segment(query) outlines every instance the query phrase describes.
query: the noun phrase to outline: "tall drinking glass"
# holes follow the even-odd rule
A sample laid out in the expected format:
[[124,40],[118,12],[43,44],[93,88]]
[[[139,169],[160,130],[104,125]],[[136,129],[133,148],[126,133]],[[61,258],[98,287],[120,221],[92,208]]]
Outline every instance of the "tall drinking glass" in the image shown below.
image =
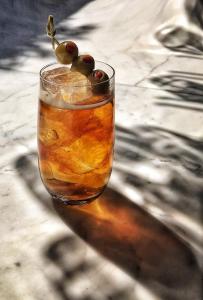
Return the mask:
[[96,62],[95,68],[100,69],[107,73],[109,78],[104,82],[91,85],[86,77],[77,72],[71,72],[66,66],[54,63],[46,66],[40,71],[40,85],[38,119],[38,145],[39,167],[42,180],[47,190],[53,197],[65,202],[67,204],[83,204],[95,198],[101,194],[108,182],[111,173],[113,156],[114,134],[114,81],[115,73],[112,67],[102,62]]

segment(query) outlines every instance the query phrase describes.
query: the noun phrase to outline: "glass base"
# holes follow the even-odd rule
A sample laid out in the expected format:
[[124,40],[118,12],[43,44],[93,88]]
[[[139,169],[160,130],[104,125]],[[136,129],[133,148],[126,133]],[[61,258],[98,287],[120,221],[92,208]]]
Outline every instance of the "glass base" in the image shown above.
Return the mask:
[[65,205],[75,206],[78,205],[83,205],[88,204],[93,201],[100,196],[103,191],[101,191],[101,192],[94,196],[92,196],[86,199],[80,199],[82,200],[76,199],[78,200],[67,199],[66,197],[58,195],[55,195],[51,194],[53,200],[56,201],[57,201]]

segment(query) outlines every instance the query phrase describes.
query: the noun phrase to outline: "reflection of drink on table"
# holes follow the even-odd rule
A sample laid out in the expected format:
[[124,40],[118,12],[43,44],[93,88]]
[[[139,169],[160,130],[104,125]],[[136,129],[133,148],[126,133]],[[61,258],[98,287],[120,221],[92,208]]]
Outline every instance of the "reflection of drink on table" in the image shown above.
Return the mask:
[[[107,94],[93,95],[85,76],[85,82],[86,86],[84,86],[84,76],[76,72],[71,72],[63,67],[46,71],[42,74],[39,107],[38,133],[39,155],[39,163],[42,179],[46,187],[51,194],[63,200],[85,200],[93,198],[100,194],[106,185],[110,175],[112,164],[114,132],[113,105],[113,93],[109,91]],[[77,81],[77,85],[73,84]]]

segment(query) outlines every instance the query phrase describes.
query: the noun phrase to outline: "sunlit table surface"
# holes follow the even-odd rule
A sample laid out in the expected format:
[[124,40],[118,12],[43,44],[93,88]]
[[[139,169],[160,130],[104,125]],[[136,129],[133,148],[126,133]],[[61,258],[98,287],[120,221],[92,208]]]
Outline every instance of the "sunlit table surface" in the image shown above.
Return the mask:
[[[1,90],[0,97],[1,125],[0,152],[0,213],[1,217],[0,234],[0,299],[9,300],[165,300],[202,300],[202,246],[203,234],[202,229],[203,199],[203,95],[202,74],[203,62],[202,57],[193,53],[175,53],[155,44],[149,45],[145,41],[135,42],[133,32],[119,35],[122,26],[117,27],[115,16],[123,9],[123,3],[115,7],[115,1],[104,1],[86,1],[78,7],[73,5],[69,15],[60,6],[58,18],[63,21],[58,25],[61,31],[60,39],[64,39],[67,31],[83,50],[92,53],[95,57],[111,64],[116,70],[116,132],[115,157],[112,174],[108,187],[102,195],[90,204],[78,207],[69,207],[51,199],[41,182],[38,170],[36,132],[39,71],[41,67],[54,59],[48,39],[41,32],[46,16],[54,7],[50,3],[42,13],[43,21],[33,28],[33,14],[28,15],[29,19],[23,18],[27,10],[32,11],[30,6],[22,11],[21,26],[26,31],[16,36],[14,30],[17,21],[15,17],[10,25],[18,46],[14,52],[10,42],[5,45],[7,51],[0,50],[1,68],[0,72]],[[96,12],[97,22],[89,17],[92,12]],[[24,37],[28,38],[31,33],[33,38],[27,45]],[[140,1],[140,14],[146,11]],[[133,19],[129,3],[129,18]],[[20,14],[20,10],[17,6],[13,8]],[[102,25],[108,20],[108,26]],[[115,15],[111,14],[113,6]]]

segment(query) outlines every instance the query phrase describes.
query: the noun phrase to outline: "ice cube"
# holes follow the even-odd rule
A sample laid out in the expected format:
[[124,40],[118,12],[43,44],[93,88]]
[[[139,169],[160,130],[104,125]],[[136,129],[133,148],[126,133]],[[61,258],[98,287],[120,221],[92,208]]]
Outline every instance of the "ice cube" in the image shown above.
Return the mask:
[[62,164],[58,162],[54,161],[50,163],[51,165],[53,177],[54,178],[61,181],[72,183],[80,183],[80,182],[83,178],[79,175],[72,172],[68,169]]
[[59,85],[68,83],[67,82],[68,74],[70,73],[70,69],[67,67],[61,67],[46,71],[42,74],[42,88],[52,94],[56,94],[59,90]]
[[45,71],[43,74],[43,78],[41,92],[41,99],[50,104],[62,108],[66,108],[66,104],[72,104],[81,103],[92,96],[91,84],[87,77],[79,72],[75,71],[70,71],[69,67],[61,67],[51,70]]
[[47,179],[52,179],[53,177],[52,169],[50,163],[46,160],[39,160],[40,169],[43,176],[44,177]]
[[71,71],[69,75],[69,84],[62,87],[61,88],[61,93],[64,101],[69,104],[81,104],[92,96],[91,84],[87,77],[80,73],[75,71]]
[[41,130],[39,136],[40,140],[44,145],[49,146],[55,144],[58,139],[59,138],[57,133],[56,130],[49,128],[43,128],[45,129]]
[[[62,111],[48,111],[48,112],[45,118],[45,116],[40,116],[39,125],[39,139],[44,146],[48,146],[52,148],[53,148],[57,147],[62,144],[68,145],[74,141],[77,137],[71,129],[71,119],[66,116],[71,113],[67,112],[64,116]],[[67,121],[65,118],[67,117]]]
[[82,175],[84,176],[83,179],[82,183],[87,187],[94,188],[100,188],[102,187],[107,183],[108,179],[108,175],[104,176],[102,173],[102,175],[92,172],[94,173],[89,173]]
[[67,67],[60,67],[51,70],[45,71],[42,76],[43,80],[47,83],[51,85],[56,84],[62,84],[66,83],[68,77],[70,73],[70,69]]
[[108,126],[106,127],[112,126],[113,118],[113,106],[111,102],[99,107],[94,110],[94,114],[100,121],[103,126]]
[[68,169],[77,174],[84,174],[92,171],[100,165],[103,161],[109,150],[108,142],[105,143],[105,141],[101,142],[90,135],[86,134],[76,140],[69,146],[65,147],[61,147],[57,149],[55,153],[58,160],[68,168]]

